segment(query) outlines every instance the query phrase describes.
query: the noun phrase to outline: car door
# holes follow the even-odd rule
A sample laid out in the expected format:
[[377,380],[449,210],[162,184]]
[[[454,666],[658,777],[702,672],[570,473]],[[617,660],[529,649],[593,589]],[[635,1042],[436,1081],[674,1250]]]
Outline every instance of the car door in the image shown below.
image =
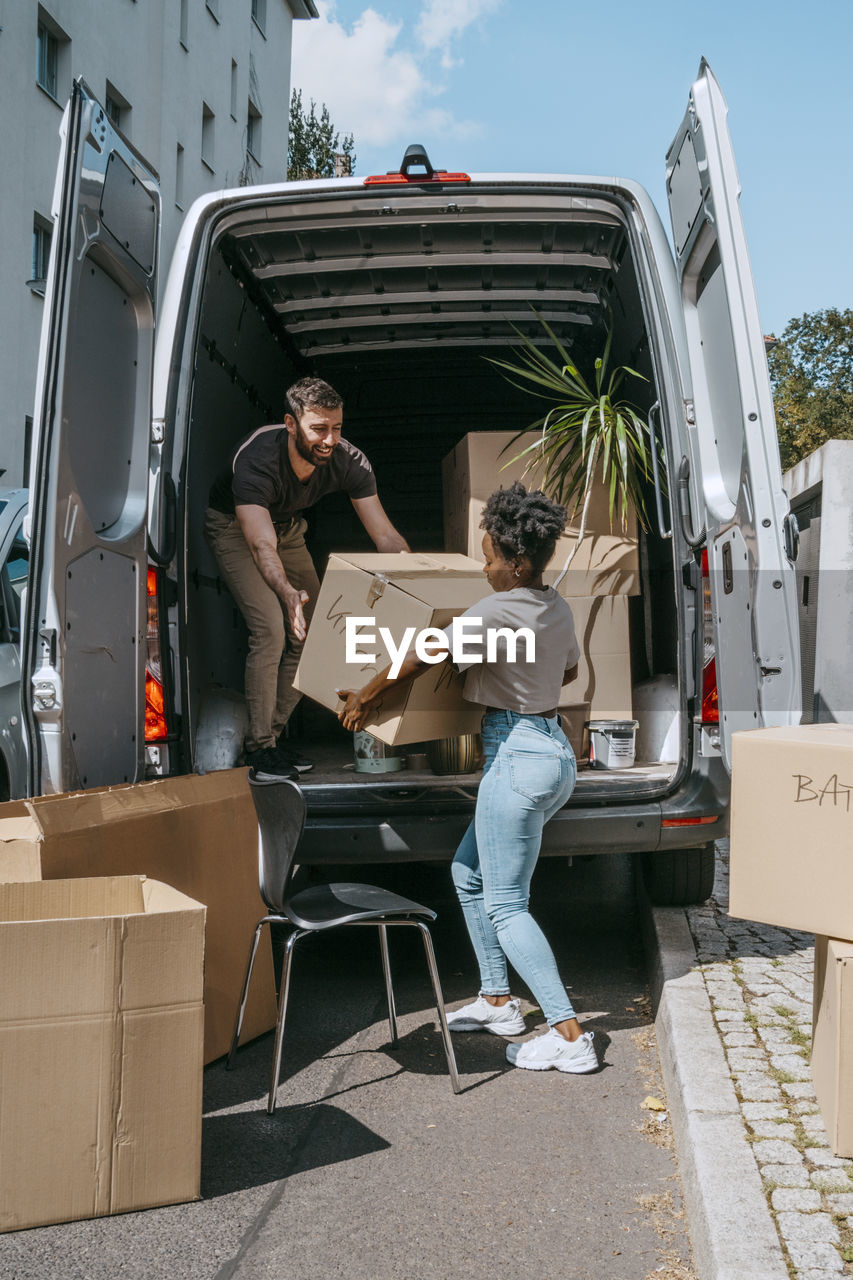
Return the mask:
[[720,86],[704,59],[690,91],[687,111],[667,155],[667,189],[695,400],[686,406],[690,454],[693,535],[704,521],[707,543],[720,716],[720,746],[729,768],[731,733],[737,730],[798,722],[800,713],[800,672],[795,579],[788,500],[783,490],[772,398],[763,339],[739,203],[740,186],[726,120],[727,108]]
[[160,202],[157,175],[116,130],[82,81],[76,83],[63,118],[59,165],[54,196],[54,226],[38,367],[31,474],[31,563],[22,657],[23,701],[29,752],[29,791],[34,794],[131,781],[142,775],[143,755],[148,451]]

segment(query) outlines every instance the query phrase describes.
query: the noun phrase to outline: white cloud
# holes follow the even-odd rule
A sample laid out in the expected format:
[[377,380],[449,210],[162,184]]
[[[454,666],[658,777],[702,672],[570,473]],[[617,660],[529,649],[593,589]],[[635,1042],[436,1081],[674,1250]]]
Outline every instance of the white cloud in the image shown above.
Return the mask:
[[427,50],[441,49],[447,54],[450,42],[463,33],[465,29],[478,19],[487,16],[499,8],[504,0],[426,0],[417,24],[417,36]]
[[292,84],[302,91],[306,107],[309,99],[328,105],[332,121],[341,132],[353,133],[357,146],[380,146],[424,132],[442,131],[446,136],[469,137],[480,128],[474,122],[459,120],[435,102],[447,87],[437,79],[433,54],[438,51],[445,69],[452,65],[449,45],[473,20],[496,7],[503,0],[458,0],[458,13],[444,0],[426,0],[416,27],[417,44],[407,49],[404,40],[404,20],[391,19],[371,8],[366,8],[348,30],[337,18],[334,0],[319,2],[320,19],[293,23]]

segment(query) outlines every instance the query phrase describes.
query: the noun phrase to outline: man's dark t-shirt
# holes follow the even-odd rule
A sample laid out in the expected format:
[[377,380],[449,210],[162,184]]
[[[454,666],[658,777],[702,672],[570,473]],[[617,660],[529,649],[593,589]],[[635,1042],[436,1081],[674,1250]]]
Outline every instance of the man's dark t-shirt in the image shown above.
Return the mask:
[[326,465],[317,467],[307,481],[301,482],[293,472],[288,456],[288,433],[286,427],[279,425],[259,428],[241,441],[232,453],[228,467],[217,476],[210,490],[209,505],[216,510],[233,516],[236,505],[251,504],[268,508],[273,523],[287,523],[296,513],[311,507],[325,494],[344,490],[351,498],[358,499],[375,495],[377,487],[371,465],[363,453],[342,437]]

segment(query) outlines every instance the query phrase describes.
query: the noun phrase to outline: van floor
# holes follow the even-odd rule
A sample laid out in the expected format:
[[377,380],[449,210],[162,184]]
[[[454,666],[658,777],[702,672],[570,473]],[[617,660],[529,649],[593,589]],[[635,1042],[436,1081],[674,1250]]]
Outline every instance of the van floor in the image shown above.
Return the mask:
[[[314,768],[300,777],[300,785],[308,793],[317,788],[343,783],[367,788],[379,786],[384,790],[409,790],[413,787],[454,786],[476,791],[482,771],[436,775],[428,765],[385,772],[362,772],[356,770],[351,740],[313,741],[305,745],[306,755],[314,762]],[[666,781],[675,771],[675,764],[656,762],[638,762],[632,768],[613,770],[591,770],[583,763],[579,770],[573,798],[599,798],[602,785],[606,784],[608,791],[615,787],[622,791],[631,791],[639,782]],[[421,744],[414,744],[410,751],[421,753]]]

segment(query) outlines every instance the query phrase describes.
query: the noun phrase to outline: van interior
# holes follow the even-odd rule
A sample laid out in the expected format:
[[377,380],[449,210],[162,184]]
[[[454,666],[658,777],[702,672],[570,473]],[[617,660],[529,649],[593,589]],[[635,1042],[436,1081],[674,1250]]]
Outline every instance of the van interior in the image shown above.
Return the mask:
[[[285,389],[298,378],[311,373],[330,381],[344,399],[344,436],[364,450],[376,471],[381,502],[414,551],[443,550],[441,461],[467,432],[525,429],[542,414],[541,401],[514,388],[486,358],[511,358],[517,330],[541,339],[537,310],[586,371],[603,350],[609,322],[613,327],[612,363],[636,368],[648,381],[631,380],[629,392],[643,417],[658,396],[644,310],[624,215],[617,201],[553,181],[523,189],[484,184],[427,191],[320,190],[247,203],[222,215],[212,239],[196,326],[188,329],[182,363],[195,369],[185,413],[189,425],[181,470],[184,583],[179,583],[180,614],[174,697],[190,741],[216,709],[218,691],[241,691],[247,637],[240,614],[218,577],[216,563],[201,533],[209,486],[237,440],[257,426],[282,420]],[[633,686],[650,716],[659,694],[661,712],[678,703],[678,610],[672,541],[661,538],[656,530],[640,534],[641,594],[630,599],[630,656]],[[353,741],[330,712],[303,698],[295,731],[317,767],[302,779],[309,797],[332,785],[389,790],[442,784],[470,789],[476,774],[437,778],[429,771],[361,775],[353,769]],[[683,746],[669,762],[639,757],[632,769],[581,771],[573,803],[660,795],[674,784]],[[345,494],[327,496],[310,513],[307,540],[321,576],[329,552],[373,549]],[[687,741],[682,701],[679,743]]]

